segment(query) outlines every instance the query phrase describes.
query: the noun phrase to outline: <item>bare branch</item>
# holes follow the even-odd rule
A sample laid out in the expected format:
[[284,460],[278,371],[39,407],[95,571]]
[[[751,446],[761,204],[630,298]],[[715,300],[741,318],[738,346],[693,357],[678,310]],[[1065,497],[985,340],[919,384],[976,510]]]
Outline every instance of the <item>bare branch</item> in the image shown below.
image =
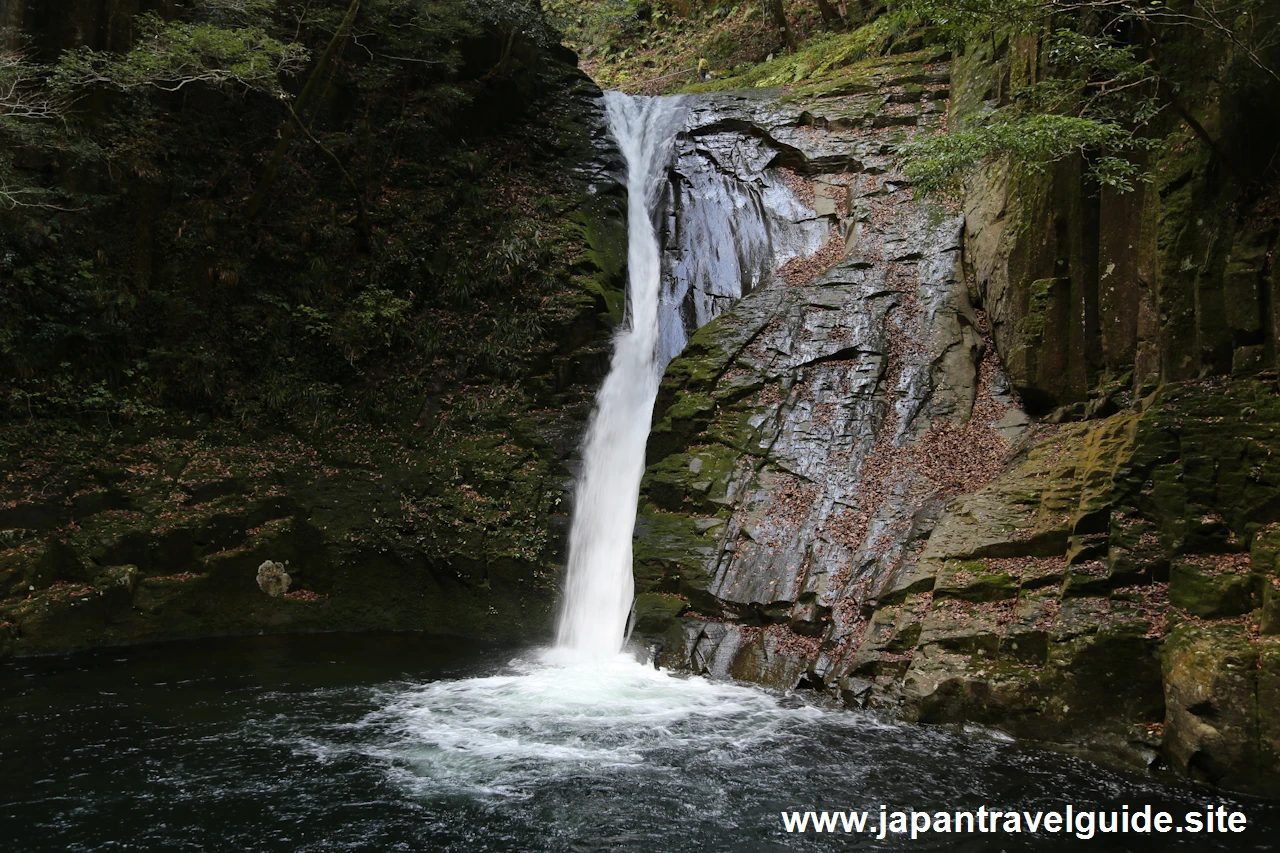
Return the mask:
[[48,191],[41,189],[16,186],[0,181],[0,209],[7,210],[13,210],[19,208],[53,210],[63,212],[77,212],[85,209],[81,207],[73,208],[58,205],[37,199],[47,198],[52,194]]
[[[1243,39],[1238,29],[1223,21],[1218,11],[1199,0],[1193,0],[1193,5],[1201,14],[1195,15],[1164,9],[1142,10],[1138,14],[1162,23],[1191,26],[1215,31],[1243,53],[1250,62],[1276,80],[1280,82],[1280,72],[1266,63],[1253,46]],[[1266,39],[1263,46],[1269,46],[1272,39]],[[1272,36],[1276,31],[1276,25],[1272,25]]]
[[37,121],[60,119],[64,111],[60,102],[47,88],[41,70],[27,60],[22,53],[11,50],[0,51],[0,118]]

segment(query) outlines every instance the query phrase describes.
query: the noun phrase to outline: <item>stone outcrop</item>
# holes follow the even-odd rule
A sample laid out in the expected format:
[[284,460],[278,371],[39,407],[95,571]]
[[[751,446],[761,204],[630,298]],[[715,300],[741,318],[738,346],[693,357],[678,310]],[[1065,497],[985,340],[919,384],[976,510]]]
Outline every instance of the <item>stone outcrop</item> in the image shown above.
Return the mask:
[[[947,67],[916,56],[886,63],[884,88],[798,106],[748,97],[705,108],[721,114],[717,127],[736,129],[743,146],[770,145],[774,156],[755,158],[786,174],[807,201],[805,220],[824,219],[829,230],[826,245],[812,259],[779,259],[778,282],[745,297],[726,315],[699,330],[668,372],[657,404],[637,547],[640,629],[669,613],[670,596],[684,597],[695,609],[727,621],[703,637],[695,622],[685,623],[692,634],[667,650],[678,659],[719,661],[740,677],[762,678],[773,645],[816,648],[821,640],[848,646],[861,618],[847,603],[892,579],[909,562],[947,497],[990,478],[1026,421],[1008,393],[961,274],[960,217],[936,205],[917,204],[907,181],[893,170],[891,146],[909,128],[937,127],[942,105],[917,84],[911,99],[902,80],[946,89]],[[822,679],[837,664],[829,657],[810,676]]]
[[[791,689],[823,690],[851,705],[930,723],[975,723],[1131,766],[1166,764],[1194,778],[1236,790],[1280,791],[1275,712],[1280,597],[1275,558],[1278,401],[1265,322],[1275,276],[1265,260],[1277,234],[1234,213],[1192,227],[1189,211],[1231,196],[1194,144],[1164,164],[1157,183],[1129,196],[1087,191],[1077,162],[1036,173],[1002,163],[972,178],[962,212],[915,199],[883,140],[940,124],[926,97],[905,98],[884,78],[858,95],[813,91],[774,101],[740,100],[732,129],[746,145],[773,147],[766,171],[786,167],[818,188],[801,220],[827,216],[836,245],[805,261],[779,259],[779,280],[756,290],[697,332],[667,371],[656,408],[636,543],[637,629],[667,665]],[[991,60],[972,56],[957,61],[952,120],[982,105]],[[906,56],[893,73],[939,88],[947,87],[947,66]]]
[[[1246,101],[1234,93],[1208,96],[1196,107],[1218,138],[1224,162],[1174,116],[1169,120],[1167,143],[1140,163],[1150,176],[1127,193],[1089,185],[1080,159],[1070,159],[1039,170],[1004,161],[986,165],[970,175],[965,195],[967,261],[1013,384],[1034,413],[1044,415],[1061,406],[1066,417],[1080,417],[1149,394],[1159,383],[1189,380],[1208,375],[1247,377],[1276,371],[1277,280],[1271,258],[1280,242],[1280,228],[1272,212],[1273,194],[1243,184],[1266,173],[1274,154],[1270,112],[1255,105],[1280,96],[1280,83]],[[1001,75],[1005,87],[1033,82],[1041,64],[1035,39],[1014,40],[1000,59],[993,59],[989,48],[978,48],[956,62],[953,118],[958,124],[997,104]]]
[[[791,258],[812,255],[828,240],[829,224],[827,216],[804,205],[787,184],[785,173],[774,166],[781,148],[770,132],[787,132],[787,121],[755,124],[759,112],[770,108],[772,97],[735,92],[725,96],[689,99],[686,123],[675,144],[670,180],[664,189],[662,208],[666,213],[662,237],[664,285],[660,303],[661,359],[666,363],[682,350],[690,334],[752,291],[779,282],[778,267]],[[758,136],[743,132],[748,128],[756,128]]]

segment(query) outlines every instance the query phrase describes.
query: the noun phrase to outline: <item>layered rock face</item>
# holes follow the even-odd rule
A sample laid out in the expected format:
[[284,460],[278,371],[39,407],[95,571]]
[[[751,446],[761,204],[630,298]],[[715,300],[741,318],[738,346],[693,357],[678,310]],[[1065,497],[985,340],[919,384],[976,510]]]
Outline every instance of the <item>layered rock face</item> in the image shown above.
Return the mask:
[[[1263,91],[1207,93],[1194,106],[1217,140],[1218,156],[1176,117],[1170,117],[1167,144],[1142,163],[1149,175],[1128,193],[1090,185],[1077,158],[1038,171],[1004,161],[972,173],[965,194],[966,243],[972,272],[1012,381],[1026,403],[1039,415],[1061,407],[1067,417],[1105,415],[1160,384],[1218,374],[1242,378],[1276,371],[1277,281],[1271,261],[1280,233],[1273,211],[1275,193],[1249,184],[1265,176],[1274,156],[1275,113],[1257,106],[1280,97],[1280,82]],[[998,105],[1002,74],[1005,88],[1034,82],[1042,47],[1031,38],[1013,41],[1000,61],[982,48],[956,61],[954,115],[957,123]]]
[[793,258],[815,254],[828,240],[829,219],[804,204],[787,184],[786,173],[772,166],[779,152],[776,140],[751,135],[757,112],[768,110],[772,97],[736,93],[728,96],[689,99],[686,125],[676,141],[673,164],[663,199],[663,289],[660,306],[662,361],[667,362],[680,352],[691,333],[758,288],[779,282],[778,266]]
[[[820,219],[828,230],[826,245],[812,258],[779,261],[778,281],[749,295],[727,314],[699,330],[667,373],[656,410],[637,550],[640,630],[653,630],[660,614],[684,600],[725,621],[693,622],[665,654],[713,673],[793,685],[801,678],[832,677],[864,619],[854,603],[916,561],[920,537],[932,527],[944,498],[989,479],[1026,420],[1009,396],[963,281],[960,259],[961,219],[940,206],[917,204],[907,181],[892,170],[891,142],[941,123],[948,70],[919,55],[875,68],[861,92],[799,107],[750,98],[715,100],[703,109],[719,115],[713,129],[735,128],[742,147],[769,146],[773,157],[755,156],[800,191],[810,219]],[[821,660],[783,655],[785,672],[772,672],[774,647],[818,653]]]
[[[1274,793],[1280,783],[1280,723],[1271,698],[1278,682],[1275,554],[1277,398],[1273,382],[1253,378],[1269,355],[1267,338],[1240,334],[1220,377],[1191,381],[1170,365],[1182,326],[1156,323],[1154,293],[1182,294],[1176,281],[1143,283],[1172,248],[1192,239],[1178,199],[1189,181],[1209,186],[1202,159],[1180,183],[1102,202],[1080,189],[1078,164],[1033,179],[1005,165],[975,179],[963,212],[918,200],[895,166],[887,141],[941,126],[950,68],[920,55],[869,67],[860,85],[773,102],[729,101],[736,123],[717,126],[774,151],[764,170],[788,168],[813,217],[827,219],[833,242],[809,260],[780,261],[778,277],[696,332],[666,374],[657,405],[637,535],[638,631],[659,649],[659,662],[715,676],[825,691],[856,707],[879,708],[922,722],[975,722],[1137,766],[1162,763],[1224,787]],[[1248,293],[1254,302],[1198,303],[1203,318],[1261,316],[1269,274],[1254,251],[1196,262],[1199,294]],[[1230,245],[1264,245],[1271,236],[1236,224]],[[974,69],[961,63],[958,97],[974,99]],[[1088,223],[1112,223],[1112,231],[1083,234]]]

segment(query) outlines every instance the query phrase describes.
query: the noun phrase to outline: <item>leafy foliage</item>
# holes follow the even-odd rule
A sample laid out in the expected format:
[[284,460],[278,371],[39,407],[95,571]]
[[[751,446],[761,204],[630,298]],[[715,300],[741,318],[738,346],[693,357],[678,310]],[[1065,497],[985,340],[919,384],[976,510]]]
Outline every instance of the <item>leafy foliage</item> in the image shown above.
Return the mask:
[[1002,30],[1025,31],[1043,26],[1046,15],[1052,13],[1053,0],[908,0],[900,6],[909,10],[920,19],[927,20],[937,27],[941,37],[955,47],[961,48],[971,41],[990,37],[993,33]]
[[[1160,135],[1152,123],[1171,104],[1215,150],[1217,145],[1179,102],[1177,93],[1204,75],[1220,86],[1233,79],[1228,66],[1245,64],[1280,81],[1268,59],[1280,43],[1280,7],[1257,0],[908,0],[906,6],[935,26],[955,46],[1000,40],[1015,34],[1032,34],[1041,42],[1044,71],[1033,84],[1014,89],[1009,103],[948,137],[916,140],[902,149],[906,168],[926,191],[954,190],[960,175],[971,166],[1000,154],[1040,166],[1073,154],[1085,155],[1090,176],[1100,183],[1124,191],[1144,177],[1133,155],[1156,144],[1149,137]],[[1189,25],[1200,35],[1192,43],[1218,44],[1220,59],[1196,57],[1176,66],[1159,67],[1155,57],[1164,32]]]
[[[465,393],[501,377],[526,377],[560,346],[561,330],[594,304],[569,277],[581,243],[558,218],[578,184],[561,165],[569,139],[587,138],[558,92],[572,77],[543,50],[554,42],[534,6],[515,0],[365,0],[300,137],[294,142],[259,223],[247,223],[242,209],[291,110],[285,92],[299,90],[309,57],[323,51],[350,5],[346,0],[200,0],[194,20],[140,19],[140,41],[125,55],[77,49],[52,68],[23,68],[30,86],[69,107],[59,119],[0,118],[0,174],[61,204],[0,219],[0,391],[11,418],[106,415],[113,421],[152,417],[159,410],[227,415],[247,425],[281,420],[309,427],[342,418],[413,417],[426,393]],[[368,210],[368,235],[355,226],[361,210]]]
[[974,165],[1005,154],[1036,169],[1075,154],[1087,157],[1089,175],[1100,184],[1122,191],[1132,191],[1134,182],[1145,177],[1130,155],[1155,145],[1143,131],[1162,110],[1153,85],[1157,81],[1148,63],[1139,59],[1134,48],[1107,36],[1089,36],[1065,27],[1043,34],[1046,75],[1033,84],[1015,88],[1008,106],[978,117],[971,125],[949,134],[918,138],[900,148],[905,170],[925,192],[954,192],[962,175]]
[[276,40],[259,27],[224,28],[210,23],[166,22],[153,14],[138,18],[139,43],[125,55],[82,47],[64,54],[53,78],[55,89],[64,92],[73,92],[95,84],[103,84],[127,91],[146,87],[175,92],[192,84],[239,87],[281,95],[281,76],[298,73],[308,60],[308,52],[302,45]]
[[933,22],[951,43],[958,47],[1002,32],[1029,33],[1051,29],[1064,19],[1094,19],[1087,25],[1108,37],[1116,37],[1124,25],[1136,22],[1148,26],[1193,28],[1211,39],[1231,45],[1249,61],[1273,77],[1280,78],[1270,54],[1280,43],[1280,10],[1272,0],[906,0],[904,5],[922,18]]
[[[1010,155],[1035,170],[1073,154],[1085,154],[1095,150],[1127,151],[1150,145],[1149,141],[1136,136],[1117,123],[1073,116],[1049,114],[1014,115],[1000,112],[976,128],[928,137],[918,137],[900,148],[905,170],[919,189],[927,193],[955,191],[961,176],[974,165],[999,155]],[[1135,179],[1140,178],[1140,169],[1132,161],[1112,155],[1094,158],[1091,164],[1092,176],[1101,183],[1123,191],[1131,190]]]

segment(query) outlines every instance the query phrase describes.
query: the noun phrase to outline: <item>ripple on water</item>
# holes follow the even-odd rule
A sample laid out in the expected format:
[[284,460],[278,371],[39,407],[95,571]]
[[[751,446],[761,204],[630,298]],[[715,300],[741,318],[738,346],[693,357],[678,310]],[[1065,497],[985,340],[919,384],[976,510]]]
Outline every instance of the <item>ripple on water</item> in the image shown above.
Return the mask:
[[979,735],[894,724],[749,687],[663,673],[624,657],[584,661],[536,650],[509,657],[441,644],[440,640],[336,637],[242,640],[136,651],[132,660],[94,658],[95,666],[36,662],[0,670],[0,833],[4,851],[335,851],[629,851],[900,850],[960,849],[976,851],[1145,850],[1130,837],[1103,838],[972,836],[920,840],[783,833],[779,810],[973,809],[980,805],[1015,809],[1106,808],[1153,806],[1179,814],[1212,800],[1246,812],[1257,829],[1244,836],[1180,837],[1164,847],[1184,851],[1265,849],[1278,825],[1275,805],[1207,792],[1154,776],[1116,771]]

